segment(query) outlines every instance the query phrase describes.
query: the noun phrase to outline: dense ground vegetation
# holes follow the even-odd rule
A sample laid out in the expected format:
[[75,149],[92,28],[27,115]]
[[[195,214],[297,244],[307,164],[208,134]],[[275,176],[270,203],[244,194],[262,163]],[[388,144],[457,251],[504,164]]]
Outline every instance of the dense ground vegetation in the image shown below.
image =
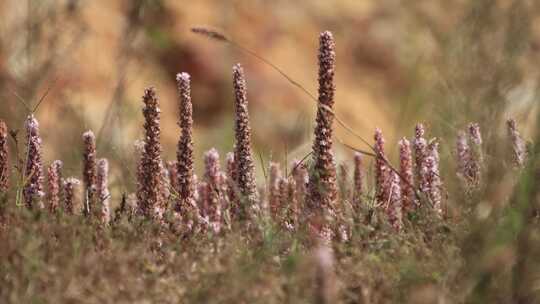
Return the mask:
[[[257,126],[265,122],[250,116],[256,93],[241,63],[234,65],[226,87],[235,102],[228,117],[231,135],[231,152],[213,149],[198,154],[199,135],[194,110],[198,96],[190,90],[198,80],[183,72],[176,75],[176,110],[165,110],[167,101],[154,86],[142,91],[140,141],[116,152],[105,119],[104,130],[87,130],[54,151],[71,151],[44,158],[47,134],[75,131],[41,126],[39,112],[50,96],[31,105],[17,94],[20,122],[11,117],[0,123],[0,303],[533,303],[540,302],[540,128],[540,113],[534,93],[519,116],[508,102],[516,96],[529,96],[532,68],[525,68],[535,46],[516,32],[525,35],[535,6],[514,1],[509,7],[484,9],[486,1],[479,1],[467,10],[457,35],[433,31],[442,50],[430,70],[437,70],[439,81],[434,84],[424,74],[426,67],[419,64],[409,80],[416,89],[403,99],[414,108],[418,122],[396,122],[396,140],[385,137],[385,128],[370,128],[373,138],[362,138],[367,131],[349,127],[347,116],[340,114],[336,75],[340,41],[329,32],[320,33],[318,57],[318,91],[315,95],[270,63],[316,109],[309,149],[295,159],[266,157],[272,152],[254,150]],[[199,26],[191,32],[243,51],[247,51],[224,33]],[[175,154],[163,145],[165,132],[174,134]],[[176,119],[178,126],[171,132],[162,121]],[[428,107],[418,101],[433,98],[439,103]],[[133,6],[134,13],[148,5],[143,1]]]

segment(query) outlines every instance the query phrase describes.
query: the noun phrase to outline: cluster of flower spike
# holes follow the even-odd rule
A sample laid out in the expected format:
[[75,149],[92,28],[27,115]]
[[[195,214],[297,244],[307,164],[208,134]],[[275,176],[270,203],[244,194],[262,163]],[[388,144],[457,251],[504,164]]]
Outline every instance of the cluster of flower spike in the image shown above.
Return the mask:
[[[257,187],[251,144],[251,130],[249,118],[246,79],[242,67],[238,64],[233,67],[233,83],[235,118],[235,136],[234,151],[227,154],[225,165],[221,167],[219,151],[212,149],[204,154],[204,174],[199,182],[194,172],[193,113],[190,85],[190,75],[183,73],[177,74],[179,121],[180,133],[175,160],[164,162],[161,155],[159,102],[154,88],[146,89],[143,96],[144,136],[138,145],[137,189],[135,194],[123,196],[120,213],[127,209],[128,201],[134,201],[135,214],[155,220],[186,233],[203,232],[221,233],[232,227],[232,221],[250,223],[252,219],[268,215],[279,227],[291,231],[299,229],[301,224],[306,224],[308,229],[322,236],[347,240],[351,231],[346,223],[357,222],[366,206],[383,211],[390,226],[399,231],[403,229],[404,215],[413,212],[426,202],[439,216],[444,217],[443,186],[439,166],[439,143],[437,139],[425,140],[425,126],[417,124],[413,139],[402,138],[398,143],[399,166],[395,167],[388,161],[382,130],[376,129],[374,135],[374,195],[370,196],[364,162],[365,155],[355,153],[353,170],[349,170],[346,164],[340,165],[339,188],[337,178],[333,147],[335,44],[331,32],[323,32],[320,37],[317,111],[311,162],[293,161],[291,175],[283,173],[278,163],[270,162],[266,195],[261,195]],[[96,216],[104,226],[111,222],[111,195],[108,184],[109,162],[105,159],[98,159],[94,134],[89,130],[83,134],[83,150],[82,191],[78,191],[79,180],[73,177],[62,179],[62,161],[56,160],[47,168],[47,209],[54,213],[61,209],[70,214],[81,212],[87,215]],[[23,173],[23,199],[28,208],[43,205],[43,181],[44,177],[38,120],[31,114],[26,121],[27,149]],[[469,190],[480,186],[483,165],[482,140],[479,125],[472,122],[465,131],[459,132],[457,140],[457,174]],[[512,159],[517,167],[522,167],[527,159],[525,142],[516,128],[515,121],[509,120],[507,124],[512,150]],[[7,126],[0,120],[0,192],[7,192],[9,168],[7,142]],[[350,204],[353,215],[352,222],[348,218]],[[349,182],[349,172],[353,172],[353,181]],[[82,208],[77,207],[78,202],[82,202]],[[164,215],[172,212],[172,217]]]

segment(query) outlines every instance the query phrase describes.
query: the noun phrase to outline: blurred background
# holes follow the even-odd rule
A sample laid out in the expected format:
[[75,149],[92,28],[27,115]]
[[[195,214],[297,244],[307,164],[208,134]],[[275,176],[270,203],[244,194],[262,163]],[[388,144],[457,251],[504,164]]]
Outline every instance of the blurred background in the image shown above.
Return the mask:
[[[142,136],[141,96],[145,87],[155,85],[162,105],[162,142],[166,161],[173,159],[178,138],[175,73],[186,72],[192,74],[197,172],[201,172],[202,153],[214,146],[224,155],[233,146],[233,102],[231,66],[240,61],[246,70],[255,152],[265,165],[270,158],[283,164],[302,157],[310,150],[315,106],[309,98],[261,61],[226,44],[192,34],[189,28],[202,25],[220,29],[237,43],[276,64],[313,94],[317,91],[317,54],[319,33],[327,29],[334,33],[337,49],[336,88],[336,112],[345,121],[370,142],[375,127],[383,128],[391,157],[396,158],[395,142],[402,136],[412,137],[415,123],[426,122],[430,136],[441,137],[442,159],[452,157],[455,134],[470,121],[478,121],[483,129],[488,155],[497,153],[497,142],[504,132],[504,119],[514,116],[526,136],[531,132],[527,127],[533,123],[540,85],[540,1],[519,0],[429,0],[407,1],[386,0],[242,1],[205,0],[189,1],[159,0],[80,1],[74,0],[1,0],[0,5],[0,119],[6,120],[10,128],[22,130],[27,112],[20,99],[33,106],[50,89],[37,114],[41,127],[46,162],[61,158],[66,163],[66,175],[80,176],[81,133],[90,128],[98,135],[98,153],[112,161],[116,182],[124,188],[132,189],[134,164],[133,142]],[[336,126],[336,139],[366,150],[358,139]],[[336,148],[339,161],[348,159],[351,152],[339,144]]]

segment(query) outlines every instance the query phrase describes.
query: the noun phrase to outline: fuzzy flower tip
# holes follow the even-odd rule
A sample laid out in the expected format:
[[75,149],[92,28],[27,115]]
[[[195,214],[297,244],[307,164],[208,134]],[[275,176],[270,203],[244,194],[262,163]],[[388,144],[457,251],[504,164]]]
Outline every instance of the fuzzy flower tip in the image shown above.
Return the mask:
[[8,130],[7,126],[4,121],[0,121],[0,193],[4,193],[8,191],[9,181],[9,172],[8,151],[7,141],[8,135]]
[[331,211],[337,197],[336,166],[332,148],[333,144],[332,137],[333,125],[333,113],[329,112],[333,109],[335,87],[334,83],[335,63],[335,45],[333,37],[330,32],[323,32],[320,36],[320,45],[318,57],[319,63],[319,74],[318,79],[319,85],[318,94],[319,92],[318,105],[316,119],[316,125],[314,133],[314,142],[312,148],[313,165],[309,179],[308,194],[307,203],[311,211],[321,212],[324,210]]
[[69,214],[74,214],[75,199],[76,195],[76,190],[81,183],[78,179],[71,177],[66,179],[65,179],[63,183],[64,187],[64,208],[66,213]]
[[243,69],[239,63],[233,67],[233,79],[235,98],[235,153],[234,158],[236,163],[237,173],[237,184],[240,196],[241,208],[241,215],[244,219],[250,217],[249,209],[257,210],[258,193],[255,178],[254,165],[251,147],[251,130],[249,121],[248,106],[246,83]]
[[56,159],[49,167],[47,171],[48,183],[48,196],[47,198],[49,210],[52,213],[56,212],[60,204],[60,197],[62,186],[61,180],[62,176],[61,172],[63,165],[62,161]]
[[83,144],[83,188],[84,206],[83,211],[85,215],[89,215],[93,210],[94,205],[96,200],[95,194],[96,190],[96,177],[97,173],[96,154],[96,141],[94,133],[90,130],[82,134]]
[[107,159],[99,159],[97,163],[96,193],[100,208],[100,219],[103,224],[107,225],[110,221],[110,194],[108,184],[109,164]]
[[517,129],[515,120],[510,118],[507,122],[507,131],[509,139],[510,139],[512,155],[512,161],[515,167],[522,168],[526,162],[527,156],[526,144],[520,133]]
[[179,73],[176,78],[177,82],[179,98],[179,119],[178,124],[181,129],[181,134],[177,148],[177,155],[176,170],[177,177],[175,182],[178,195],[176,202],[175,210],[180,213],[185,213],[193,205],[194,201],[195,186],[193,180],[193,141],[192,137],[193,127],[193,115],[191,94],[190,81],[190,76],[186,73]]
[[44,195],[43,188],[43,168],[41,150],[42,141],[39,132],[39,124],[34,115],[29,115],[26,121],[27,143],[27,158],[25,170],[25,178],[26,182],[23,188],[23,195],[25,203],[28,208],[32,208],[36,203],[39,208],[44,208],[42,200]]
[[143,113],[145,120],[144,126],[145,134],[144,148],[142,152],[140,163],[140,177],[138,185],[137,194],[138,203],[140,212],[146,216],[161,219],[164,209],[164,200],[162,192],[162,166],[161,155],[160,132],[160,112],[159,103],[154,87],[146,88],[143,98],[144,107],[143,108]]
[[413,172],[412,153],[410,143],[405,137],[398,142],[399,148],[400,170],[400,174],[402,178],[400,181],[400,183],[402,194],[403,208],[406,210],[412,210],[415,206],[415,194],[413,186]]

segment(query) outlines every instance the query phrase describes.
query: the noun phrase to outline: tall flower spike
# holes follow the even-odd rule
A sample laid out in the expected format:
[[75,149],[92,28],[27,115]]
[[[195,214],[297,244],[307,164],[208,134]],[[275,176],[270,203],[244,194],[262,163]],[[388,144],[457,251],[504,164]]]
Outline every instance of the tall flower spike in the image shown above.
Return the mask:
[[281,204],[285,210],[285,219],[284,223],[286,228],[289,230],[294,230],[298,227],[300,209],[299,211],[298,197],[296,193],[297,188],[295,178],[290,179],[286,180],[285,179],[287,188],[285,191],[285,195],[282,199]]
[[507,125],[508,137],[509,137],[512,149],[512,160],[516,168],[522,168],[524,165],[527,157],[527,153],[526,146],[525,142],[517,129],[515,119],[507,119]]
[[178,87],[179,97],[179,125],[181,129],[181,136],[178,143],[177,152],[177,163],[178,185],[177,191],[178,195],[176,202],[175,210],[182,214],[188,211],[194,203],[194,197],[195,187],[193,179],[193,147],[192,130],[193,128],[192,105],[190,83],[190,75],[186,73],[179,73],[176,78]]
[[7,143],[8,131],[7,126],[4,121],[0,120],[0,194],[8,192],[9,180],[9,172],[8,151],[8,147]]
[[406,138],[402,138],[398,143],[399,147],[400,169],[400,174],[403,178],[400,182],[401,189],[402,193],[402,197],[403,209],[409,211],[415,208],[415,194],[413,186],[414,185],[413,174],[413,170],[412,155],[410,143]]
[[221,179],[220,174],[219,153],[215,148],[213,148],[205,153],[204,160],[205,158],[205,178],[207,190],[207,206],[208,218],[211,226],[216,233],[221,230],[221,195],[222,197],[221,188]]
[[343,163],[339,164],[339,176],[340,196],[340,200],[349,200],[351,194],[349,180],[349,169],[346,163]]
[[401,231],[402,227],[402,193],[400,183],[400,179],[397,173],[391,171],[390,192],[389,204],[387,208],[387,213],[388,219],[392,227],[397,231]]
[[318,57],[319,63],[319,73],[318,77],[319,87],[318,91],[319,95],[315,129],[314,134],[315,139],[312,148],[313,165],[309,179],[307,203],[311,212],[321,213],[325,210],[332,212],[337,196],[336,171],[336,166],[332,149],[333,115],[329,110],[333,110],[335,86],[334,84],[335,62],[335,45],[333,37],[331,33],[327,31],[320,34],[320,45]]
[[389,199],[390,189],[390,185],[389,180],[390,176],[390,172],[385,161],[386,155],[385,157],[384,146],[385,141],[381,130],[377,128],[374,135],[375,143],[374,149],[376,154],[375,165],[376,198],[377,204],[387,204]]
[[82,134],[83,142],[83,201],[84,205],[83,208],[83,212],[87,217],[93,210],[94,204],[96,203],[96,199],[95,195],[96,189],[97,164],[96,155],[96,141],[94,133],[90,130]]
[[294,180],[294,187],[295,199],[297,206],[299,215],[300,211],[305,212],[305,202],[307,194],[307,187],[309,178],[309,174],[307,169],[305,165],[299,161],[293,161],[292,176]]
[[470,150],[469,145],[467,139],[466,133],[462,131],[458,132],[456,145],[457,167],[458,175],[462,178],[466,179],[468,175],[468,168],[470,160]]
[[162,196],[164,201],[163,206],[164,210],[167,210],[169,198],[171,197],[171,182],[169,174],[169,171],[166,163],[162,162],[161,165],[161,188]]
[[268,201],[271,215],[274,220],[278,219],[278,215],[280,208],[280,181],[282,177],[281,171],[278,163],[270,162],[269,169],[268,197]]
[[169,187],[175,191],[171,191],[173,195],[177,195],[177,192],[179,188],[178,177],[178,162],[176,161],[168,161],[166,164],[166,168],[168,172],[169,182]]
[[143,108],[143,113],[145,120],[144,128],[145,130],[145,136],[144,147],[140,162],[141,174],[137,192],[138,205],[141,213],[146,216],[161,219],[163,212],[163,204],[164,200],[162,196],[161,152],[160,137],[160,112],[158,99],[154,87],[146,88],[143,98],[144,107]]
[[64,188],[63,193],[64,191],[64,208],[66,213],[69,214],[74,214],[74,209],[76,192],[76,188],[80,185],[80,181],[76,178],[70,177],[63,181]]
[[483,165],[482,137],[480,132],[480,128],[478,123],[470,123],[468,127],[469,135],[470,158],[469,167],[471,180],[472,184],[471,183],[472,188],[476,188],[480,185],[481,179],[481,173]]
[[425,182],[421,173],[422,172],[423,162],[426,154],[427,142],[424,137],[425,131],[424,124],[418,123],[415,128],[415,136],[413,142],[414,153],[415,161],[415,166],[414,168],[415,172],[415,176],[416,186],[422,191],[424,191],[423,187],[425,186]]
[[108,186],[108,180],[109,164],[107,159],[99,159],[97,163],[96,193],[97,199],[99,203],[98,206],[100,206],[100,219],[103,224],[108,225],[110,221],[110,194]]
[[365,173],[363,167],[362,154],[357,152],[354,155],[354,170],[353,187],[354,185],[353,194],[353,207],[356,213],[359,212],[363,203],[364,195],[364,187],[363,182]]
[[25,170],[25,183],[23,189],[23,195],[26,206],[31,209],[36,203],[39,208],[44,208],[42,200],[44,195],[43,188],[43,170],[41,146],[42,141],[39,132],[39,124],[34,115],[29,115],[26,121],[27,141],[27,158]]
[[426,192],[429,198],[433,205],[434,210],[440,215],[443,216],[442,195],[441,193],[442,189],[442,183],[440,178],[439,165],[439,160],[438,143],[436,140],[432,140],[432,143],[428,145],[426,152],[427,152],[426,157],[424,163],[425,163],[423,175],[425,176],[427,183]]
[[255,178],[254,165],[251,148],[251,130],[249,122],[248,103],[245,78],[243,69],[239,63],[233,67],[233,78],[235,97],[235,145],[234,158],[236,163],[237,173],[237,184],[240,196],[240,215],[243,219],[251,217],[250,209],[257,210],[258,193]]
[[48,197],[47,197],[49,212],[54,213],[57,211],[60,204],[60,195],[62,186],[61,181],[62,176],[61,172],[63,164],[61,160],[55,160],[49,167],[47,172],[48,182]]
[[281,224],[284,228],[288,229],[292,228],[287,220],[289,213],[288,211],[290,202],[288,180],[283,177],[279,177],[277,181],[277,188],[278,192],[277,197],[278,200],[274,216],[275,221]]
[[229,203],[229,209],[231,217],[235,218],[239,216],[239,203],[237,197],[237,172],[236,163],[234,157],[234,153],[230,152],[226,156],[226,165],[227,187],[227,196]]
[[219,175],[219,189],[220,197],[221,219],[222,229],[231,230],[231,202],[228,198],[229,188],[229,181],[226,173],[220,170]]

